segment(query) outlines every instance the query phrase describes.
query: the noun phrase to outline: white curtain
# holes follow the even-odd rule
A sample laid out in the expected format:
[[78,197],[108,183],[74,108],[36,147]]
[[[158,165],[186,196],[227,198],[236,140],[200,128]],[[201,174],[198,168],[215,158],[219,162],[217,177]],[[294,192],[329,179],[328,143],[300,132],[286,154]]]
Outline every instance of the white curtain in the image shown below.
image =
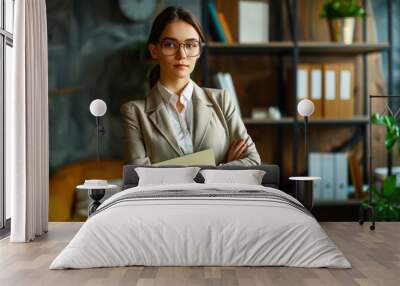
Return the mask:
[[48,228],[48,162],[49,158],[48,137],[48,86],[47,29],[45,0],[19,0],[15,2],[14,35],[14,59],[13,86],[14,94],[6,98],[6,187],[11,189],[11,231],[10,242],[26,242],[30,241],[46,232]]

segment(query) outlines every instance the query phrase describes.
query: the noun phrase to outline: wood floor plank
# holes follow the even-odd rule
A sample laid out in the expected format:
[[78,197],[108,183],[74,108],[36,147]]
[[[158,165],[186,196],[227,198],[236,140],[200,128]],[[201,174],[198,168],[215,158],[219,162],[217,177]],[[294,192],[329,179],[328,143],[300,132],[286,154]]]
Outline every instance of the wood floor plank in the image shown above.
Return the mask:
[[324,285],[375,286],[400,285],[397,281],[400,270],[400,222],[378,223],[375,231],[370,231],[368,225],[360,226],[356,223],[321,223],[323,228],[352,264],[353,269],[317,269],[282,267],[145,267],[141,266],[72,270],[62,270],[52,271],[48,269],[51,262],[79,230],[81,223],[49,223],[49,233],[31,243],[10,243],[8,238],[0,240],[0,286],[37,285],[54,285],[61,286],[86,285],[125,285],[148,286],[178,286],[182,285],[205,286],[227,285],[232,286],[298,285],[315,286]]

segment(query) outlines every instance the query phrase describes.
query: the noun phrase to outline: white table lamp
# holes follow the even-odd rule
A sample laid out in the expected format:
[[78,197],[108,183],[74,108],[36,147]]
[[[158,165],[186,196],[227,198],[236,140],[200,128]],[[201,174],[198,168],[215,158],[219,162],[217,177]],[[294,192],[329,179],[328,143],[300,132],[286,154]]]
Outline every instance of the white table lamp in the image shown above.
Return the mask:
[[95,116],[96,120],[97,140],[97,160],[100,160],[100,136],[104,135],[105,130],[100,121],[100,117],[104,116],[107,110],[107,106],[105,102],[103,100],[99,99],[95,99],[90,103],[90,107],[89,108],[92,115]]
[[305,143],[305,154],[306,168],[308,171],[308,151],[309,153],[308,146],[308,136],[307,132],[308,124],[308,117],[312,115],[313,114],[315,109],[314,104],[311,100],[307,99],[303,99],[298,103],[297,108],[297,110],[300,115],[304,117],[304,125],[305,133],[304,137]]

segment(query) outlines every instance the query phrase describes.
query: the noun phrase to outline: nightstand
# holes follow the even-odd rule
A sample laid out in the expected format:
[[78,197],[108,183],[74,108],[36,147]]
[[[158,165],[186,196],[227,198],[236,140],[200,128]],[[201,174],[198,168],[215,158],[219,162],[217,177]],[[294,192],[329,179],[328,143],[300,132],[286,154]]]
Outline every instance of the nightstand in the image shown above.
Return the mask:
[[99,207],[101,203],[100,200],[104,197],[106,189],[112,189],[117,187],[117,185],[114,185],[108,184],[107,180],[85,180],[85,183],[76,187],[79,190],[87,190],[88,194],[89,197],[92,201],[88,207],[88,216],[90,216]]
[[316,180],[321,180],[321,177],[304,176],[302,177],[289,177],[289,180],[294,181],[295,187],[295,198],[299,201],[309,210],[311,210],[313,206],[313,182]]

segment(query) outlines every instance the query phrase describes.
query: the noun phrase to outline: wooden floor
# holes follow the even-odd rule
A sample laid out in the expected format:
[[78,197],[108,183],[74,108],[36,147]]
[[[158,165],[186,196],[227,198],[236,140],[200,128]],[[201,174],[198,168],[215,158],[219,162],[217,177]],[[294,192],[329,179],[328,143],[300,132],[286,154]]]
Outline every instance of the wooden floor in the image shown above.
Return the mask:
[[344,253],[354,267],[348,270],[334,269],[314,269],[279,267],[132,267],[77,270],[48,270],[49,264],[73,236],[80,227],[82,223],[50,223],[48,234],[32,243],[23,244],[10,244],[8,237],[0,241],[0,286],[14,285],[66,285],[70,286],[81,285],[138,285],[142,286],[165,285],[169,286],[188,285],[225,285],[229,286],[240,285],[333,285],[400,285],[400,223],[395,222],[387,223],[378,223],[376,231],[370,231],[368,224],[360,226],[356,223],[322,223],[322,225],[332,239]]

